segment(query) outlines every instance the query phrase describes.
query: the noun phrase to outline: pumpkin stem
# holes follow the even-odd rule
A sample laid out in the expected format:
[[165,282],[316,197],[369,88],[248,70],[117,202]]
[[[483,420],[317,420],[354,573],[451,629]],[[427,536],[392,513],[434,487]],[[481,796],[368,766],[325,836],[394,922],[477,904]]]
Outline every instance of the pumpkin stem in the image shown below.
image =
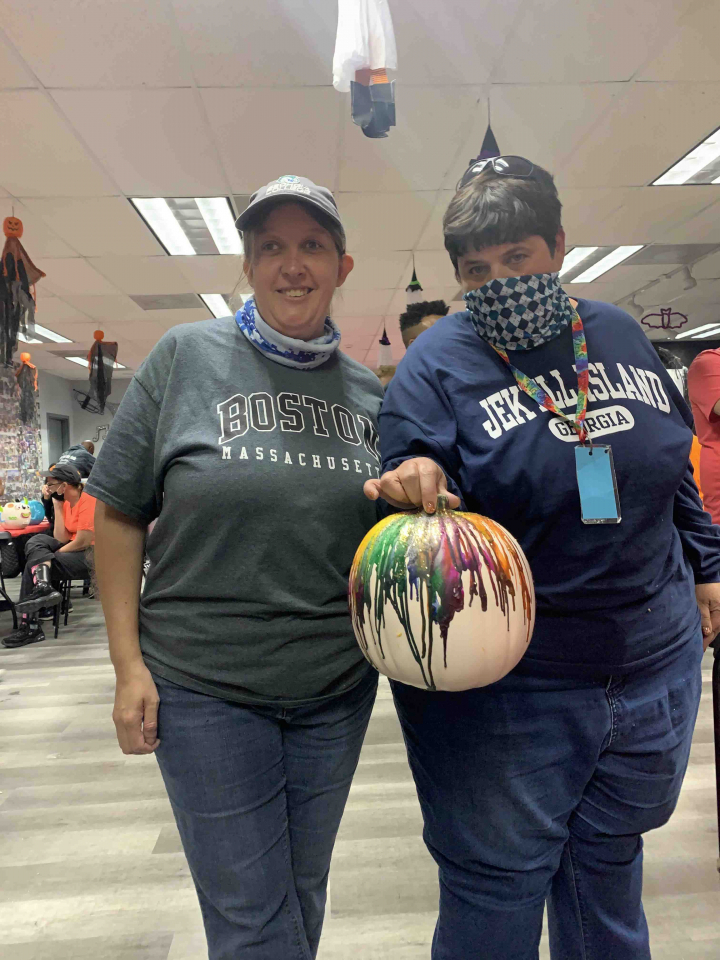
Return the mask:
[[446,512],[450,510],[449,501],[448,497],[443,495],[439,495],[437,499],[437,512]]

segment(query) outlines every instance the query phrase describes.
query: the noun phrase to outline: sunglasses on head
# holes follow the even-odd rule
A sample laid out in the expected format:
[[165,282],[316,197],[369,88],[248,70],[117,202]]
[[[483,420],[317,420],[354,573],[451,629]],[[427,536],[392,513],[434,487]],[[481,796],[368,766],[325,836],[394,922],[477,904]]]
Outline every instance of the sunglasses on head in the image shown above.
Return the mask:
[[513,155],[495,157],[487,159],[471,161],[470,165],[457,185],[458,190],[485,171],[488,166],[499,176],[505,176],[525,179],[532,177],[534,170],[534,164],[525,158]]

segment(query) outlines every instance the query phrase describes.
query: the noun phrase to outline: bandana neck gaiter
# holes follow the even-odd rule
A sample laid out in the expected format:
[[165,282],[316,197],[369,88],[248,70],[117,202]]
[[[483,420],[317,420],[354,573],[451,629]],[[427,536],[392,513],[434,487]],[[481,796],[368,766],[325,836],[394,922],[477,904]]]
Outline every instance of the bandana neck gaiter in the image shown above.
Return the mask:
[[556,338],[570,325],[575,312],[568,296],[559,284],[557,272],[496,279],[463,295],[471,321],[479,336],[494,346],[507,351],[533,349]]

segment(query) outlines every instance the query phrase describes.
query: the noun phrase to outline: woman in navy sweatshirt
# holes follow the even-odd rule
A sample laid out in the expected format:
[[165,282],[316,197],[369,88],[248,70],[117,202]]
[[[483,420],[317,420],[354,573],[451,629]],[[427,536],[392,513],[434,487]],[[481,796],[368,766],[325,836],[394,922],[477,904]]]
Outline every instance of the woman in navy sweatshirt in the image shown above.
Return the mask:
[[[560,202],[551,175],[523,158],[494,158],[470,166],[444,218],[445,242],[469,309],[442,319],[410,349],[390,385],[380,420],[384,476],[365,485],[371,500],[381,496],[399,509],[421,504],[432,513],[438,494],[501,523],[519,540],[531,564],[538,599],[534,635],[519,668],[492,686],[460,693],[429,692],[395,682],[392,687],[424,816],[426,843],[440,870],[440,911],[433,947],[433,960],[535,960],[547,900],[552,958],[569,960],[591,957],[643,960],[651,956],[642,900],[642,833],[665,824],[675,807],[687,762],[701,688],[700,657],[720,626],[720,531],[703,511],[688,461],[692,438],[690,412],[637,323],[614,305],[568,297],[557,281],[565,251]],[[577,477],[604,457],[605,466],[594,478],[600,508]]]

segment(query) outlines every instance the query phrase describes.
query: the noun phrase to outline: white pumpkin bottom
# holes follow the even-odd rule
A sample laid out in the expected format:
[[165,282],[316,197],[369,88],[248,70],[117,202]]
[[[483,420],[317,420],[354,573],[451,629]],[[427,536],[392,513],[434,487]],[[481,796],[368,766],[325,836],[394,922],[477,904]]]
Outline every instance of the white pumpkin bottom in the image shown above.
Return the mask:
[[[384,607],[385,624],[378,637],[375,633],[373,610],[365,611],[364,634],[368,647],[364,655],[381,674],[403,683],[424,689],[433,689],[430,683],[430,667],[435,690],[461,691],[489,685],[503,678],[518,664],[527,649],[534,625],[534,618],[528,623],[523,607],[520,585],[516,581],[516,596],[509,598],[509,616],[497,603],[487,571],[483,568],[483,578],[487,592],[487,609],[483,612],[480,597],[474,596],[470,605],[470,573],[466,572],[462,575],[465,603],[463,610],[455,614],[449,626],[447,641],[447,667],[444,661],[443,642],[439,625],[432,623],[432,655],[423,657],[422,668],[414,656],[410,641],[390,601],[386,601]],[[415,646],[421,651],[423,634],[421,602],[427,605],[427,596],[423,587],[421,601],[414,596],[407,602]],[[522,553],[520,552],[531,597],[531,611],[536,610],[532,576]],[[373,572],[369,595],[375,596],[376,576]],[[429,638],[429,625],[426,617],[425,640],[427,649]]]

